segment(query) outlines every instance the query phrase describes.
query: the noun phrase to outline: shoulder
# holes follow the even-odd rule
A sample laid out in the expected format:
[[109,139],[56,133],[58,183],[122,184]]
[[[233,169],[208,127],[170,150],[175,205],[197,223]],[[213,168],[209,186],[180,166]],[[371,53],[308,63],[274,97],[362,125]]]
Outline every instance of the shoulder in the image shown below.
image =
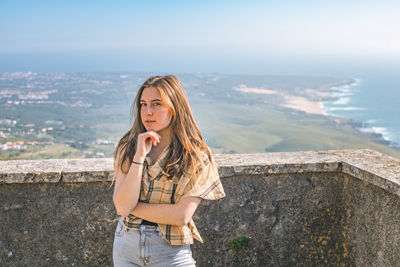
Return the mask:
[[192,178],[196,179],[206,175],[206,176],[210,174],[210,172],[214,172],[215,166],[212,154],[211,155],[211,151],[207,146],[206,149],[204,149],[198,152],[199,157],[194,164],[194,169],[190,168],[187,173],[188,175],[192,176]]
[[211,151],[207,145],[206,147],[199,152],[201,161],[203,162],[201,163],[209,163],[213,161],[213,159]]
[[203,168],[209,165],[212,161],[212,156],[210,151],[207,146],[206,149],[198,150],[195,157],[193,157],[194,163],[194,167],[197,168]]

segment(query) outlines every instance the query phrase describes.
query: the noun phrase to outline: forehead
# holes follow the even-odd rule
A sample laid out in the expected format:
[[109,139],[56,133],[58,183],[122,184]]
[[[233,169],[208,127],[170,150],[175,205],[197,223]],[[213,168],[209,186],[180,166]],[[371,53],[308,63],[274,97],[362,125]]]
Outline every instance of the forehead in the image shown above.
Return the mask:
[[158,89],[157,89],[153,87],[147,87],[149,88],[145,88],[142,93],[141,96],[140,100],[143,101],[151,101],[157,99],[161,100],[161,95]]

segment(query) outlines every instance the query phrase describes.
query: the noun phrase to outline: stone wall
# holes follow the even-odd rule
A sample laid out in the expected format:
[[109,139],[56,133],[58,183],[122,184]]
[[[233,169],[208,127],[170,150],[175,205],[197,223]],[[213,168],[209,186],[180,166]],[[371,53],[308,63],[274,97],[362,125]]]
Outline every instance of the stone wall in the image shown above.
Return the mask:
[[[221,177],[227,196],[217,201],[202,201],[194,216],[194,220],[204,240],[203,244],[196,241],[192,248],[198,266],[367,266],[396,266],[400,260],[400,161],[371,150],[345,150],[341,151],[324,151],[230,155],[215,155]],[[117,218],[112,201],[112,159],[96,159],[23,161],[0,161],[0,266],[112,266],[112,245]]]

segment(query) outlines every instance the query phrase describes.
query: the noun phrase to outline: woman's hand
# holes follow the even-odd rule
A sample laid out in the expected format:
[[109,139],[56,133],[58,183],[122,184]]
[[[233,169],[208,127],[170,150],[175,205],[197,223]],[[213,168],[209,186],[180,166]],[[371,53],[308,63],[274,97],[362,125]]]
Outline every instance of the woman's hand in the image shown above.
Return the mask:
[[153,131],[150,131],[139,134],[138,136],[136,152],[134,158],[135,161],[143,162],[144,159],[151,150],[152,146],[156,146],[160,141],[161,136],[157,133]]

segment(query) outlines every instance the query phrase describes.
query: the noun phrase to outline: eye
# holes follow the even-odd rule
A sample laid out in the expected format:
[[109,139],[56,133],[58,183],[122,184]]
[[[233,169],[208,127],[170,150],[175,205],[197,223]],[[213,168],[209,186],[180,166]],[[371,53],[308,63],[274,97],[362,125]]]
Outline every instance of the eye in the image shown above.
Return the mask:
[[140,103],[140,105],[138,106],[142,107],[146,105],[145,103]]
[[152,106],[161,106],[161,103],[157,102],[152,104],[154,105]]

